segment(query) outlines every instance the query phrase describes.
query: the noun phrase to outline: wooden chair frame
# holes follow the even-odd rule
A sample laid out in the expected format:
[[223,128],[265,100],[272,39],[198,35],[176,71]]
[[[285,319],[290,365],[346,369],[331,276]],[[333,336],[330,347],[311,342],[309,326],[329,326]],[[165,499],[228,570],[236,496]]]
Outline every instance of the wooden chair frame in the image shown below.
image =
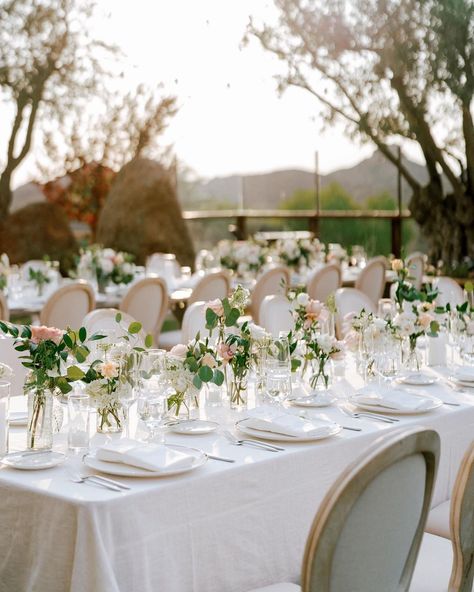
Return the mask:
[[450,506],[450,523],[451,539],[453,547],[453,566],[449,586],[449,592],[471,592],[474,578],[474,441],[464,456],[454,485],[452,499]]
[[[341,532],[354,505],[368,485],[383,471],[400,460],[412,455],[422,453],[426,463],[425,492],[421,515],[400,581],[400,591],[407,591],[412,577],[423,535],[425,523],[428,515],[435,480],[440,448],[440,440],[436,431],[420,428],[399,430],[388,437],[378,439],[361,460],[356,461],[346,469],[326,495],[312,524],[305,548],[302,572],[302,592],[330,592],[330,577],[333,558]],[[317,573],[313,574],[314,563],[320,568]]]
[[203,301],[202,297],[199,293],[207,284],[211,283],[217,279],[221,278],[225,281],[227,288],[227,296],[230,291],[230,278],[228,272],[221,270],[223,271],[218,271],[207,274],[200,279],[193,290],[191,295],[188,301],[188,305],[198,302]]
[[151,332],[153,336],[155,343],[157,343],[164,320],[168,312],[169,306],[169,299],[166,281],[159,277],[147,277],[136,282],[131,286],[124,296],[119,306],[120,311],[129,314],[128,309],[134,297],[135,293],[145,286],[151,285],[160,286],[162,293],[162,301],[161,308],[154,326]]
[[[93,289],[89,283],[83,280],[78,280],[74,282],[61,287],[51,294],[51,295],[47,300],[40,313],[39,318],[40,324],[45,325],[49,325],[48,319],[57,301],[61,299],[66,293],[77,291],[83,291],[87,294],[88,300],[88,306],[89,312],[95,309],[95,295]],[[73,329],[78,329],[78,327],[73,327]]]
[[259,316],[260,308],[263,298],[269,294],[261,295],[263,282],[274,275],[282,275],[286,284],[285,293],[287,292],[290,286],[290,282],[291,276],[290,271],[287,267],[281,266],[277,266],[265,271],[258,279],[252,291],[252,300],[250,308],[254,323],[259,324]]
[[3,292],[0,289],[0,320],[7,321],[9,321],[10,317],[9,309],[8,305],[7,300]]
[[379,300],[383,295],[385,288],[386,282],[385,273],[387,265],[386,257],[380,256],[369,260],[365,268],[361,270],[358,278],[356,279],[354,287],[364,293],[366,292],[360,287],[364,284],[365,277],[374,267],[379,266],[383,268],[383,282],[379,291],[373,303],[377,306]]
[[320,284],[323,280],[325,275],[331,273],[336,272],[338,276],[338,284],[336,288],[333,293],[342,286],[342,274],[340,266],[334,263],[330,263],[312,273],[308,281],[307,288],[307,292],[310,298],[319,300],[315,292],[318,284]]

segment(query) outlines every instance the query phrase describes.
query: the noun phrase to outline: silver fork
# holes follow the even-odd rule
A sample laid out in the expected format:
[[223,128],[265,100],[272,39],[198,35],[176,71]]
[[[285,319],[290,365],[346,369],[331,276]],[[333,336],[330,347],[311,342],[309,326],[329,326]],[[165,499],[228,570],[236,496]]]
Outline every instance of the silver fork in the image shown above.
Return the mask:
[[355,419],[366,418],[372,419],[387,423],[392,424],[399,422],[399,420],[395,418],[387,416],[382,416],[377,414],[366,412],[351,412],[345,408],[339,407],[340,411],[346,416],[351,417]]
[[239,446],[246,445],[265,450],[275,452],[284,451],[284,448],[257,441],[248,439],[239,439],[227,430],[223,430],[223,434],[229,442],[235,445]]
[[93,476],[83,476],[78,473],[70,471],[69,473],[71,481],[78,483],[86,483],[89,481],[94,484],[99,485],[107,489],[118,492],[122,492],[122,488],[107,481],[102,479],[101,477]]

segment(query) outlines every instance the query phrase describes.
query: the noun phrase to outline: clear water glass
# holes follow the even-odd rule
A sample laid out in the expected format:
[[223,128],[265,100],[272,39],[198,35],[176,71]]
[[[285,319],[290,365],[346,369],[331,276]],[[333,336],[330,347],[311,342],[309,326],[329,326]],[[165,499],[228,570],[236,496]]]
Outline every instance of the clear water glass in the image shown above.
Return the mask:
[[278,339],[272,340],[267,346],[263,363],[264,394],[272,400],[283,401],[290,397],[292,392],[291,369],[291,362],[288,338],[282,334]]
[[70,394],[68,398],[68,446],[70,450],[77,452],[88,449],[89,445],[90,429],[90,397],[85,393],[76,392]]
[[148,441],[164,443],[164,419],[166,412],[165,406],[166,400],[166,388],[159,392],[149,392],[140,396],[137,402],[137,407],[138,415],[145,424],[149,432]]

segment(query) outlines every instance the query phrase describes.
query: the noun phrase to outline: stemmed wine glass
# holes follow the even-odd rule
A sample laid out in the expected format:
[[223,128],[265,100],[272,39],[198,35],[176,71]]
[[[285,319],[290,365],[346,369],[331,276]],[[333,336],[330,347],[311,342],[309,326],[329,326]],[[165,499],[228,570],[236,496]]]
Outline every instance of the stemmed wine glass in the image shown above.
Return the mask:
[[166,414],[166,405],[168,386],[163,374],[165,351],[156,349],[141,352],[138,373],[138,381],[137,388],[138,392],[137,409],[139,417],[146,425],[149,431],[149,441],[157,441],[164,444],[164,418]]

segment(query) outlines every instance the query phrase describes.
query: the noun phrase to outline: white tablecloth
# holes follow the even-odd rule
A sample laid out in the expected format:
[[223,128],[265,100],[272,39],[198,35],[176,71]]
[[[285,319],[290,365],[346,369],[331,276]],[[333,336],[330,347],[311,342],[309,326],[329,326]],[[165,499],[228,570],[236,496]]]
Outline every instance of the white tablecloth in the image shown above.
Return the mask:
[[[0,590],[11,592],[207,592],[242,592],[279,581],[297,581],[306,537],[314,515],[325,493],[344,468],[364,451],[377,437],[401,426],[421,425],[437,429],[442,439],[442,452],[434,500],[434,505],[448,498],[463,453],[474,434],[474,395],[462,394],[437,385],[428,388],[434,394],[441,394],[444,400],[462,403],[460,407],[445,406],[428,414],[404,417],[397,426],[345,417],[336,407],[316,411],[349,426],[362,427],[362,432],[343,431],[335,438],[307,444],[285,443],[285,452],[274,453],[230,445],[217,433],[196,437],[168,435],[168,442],[186,444],[238,460],[234,465],[211,460],[204,466],[190,474],[160,479],[126,479],[133,489],[122,494],[89,485],[71,483],[66,466],[80,463],[80,458],[71,458],[62,466],[38,472],[24,472],[6,468],[0,469]],[[18,428],[11,433],[12,449],[22,449],[25,441],[24,432]],[[65,448],[64,438],[60,434],[54,447]],[[350,390],[349,384],[340,383],[341,390]]]

